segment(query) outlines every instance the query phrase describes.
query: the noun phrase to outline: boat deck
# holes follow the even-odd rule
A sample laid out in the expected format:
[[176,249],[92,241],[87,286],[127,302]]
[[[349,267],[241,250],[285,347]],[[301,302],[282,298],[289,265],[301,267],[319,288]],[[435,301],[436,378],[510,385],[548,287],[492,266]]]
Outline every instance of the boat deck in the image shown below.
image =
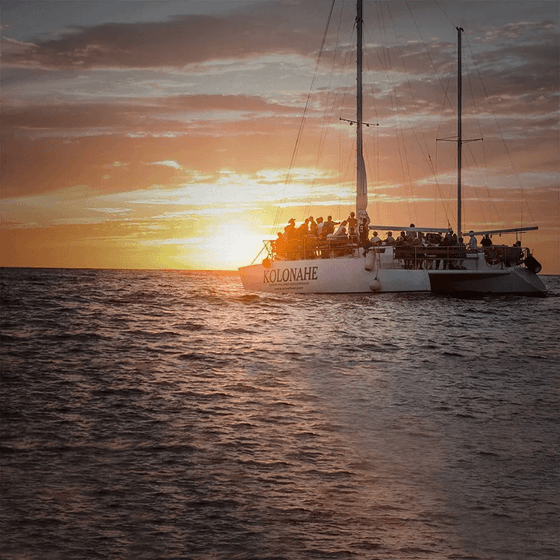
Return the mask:
[[470,250],[465,246],[426,246],[402,245],[372,246],[368,250],[349,239],[340,239],[332,238],[323,240],[300,240],[288,242],[284,252],[276,254],[274,242],[266,242],[268,255],[271,260],[288,261],[294,261],[314,259],[353,258],[362,257],[367,253],[372,253],[380,268],[394,268],[428,270],[440,269],[453,270],[465,270],[473,267],[475,261],[483,254],[486,263],[497,270],[522,265],[527,256],[527,249],[502,245],[496,245],[489,247]]

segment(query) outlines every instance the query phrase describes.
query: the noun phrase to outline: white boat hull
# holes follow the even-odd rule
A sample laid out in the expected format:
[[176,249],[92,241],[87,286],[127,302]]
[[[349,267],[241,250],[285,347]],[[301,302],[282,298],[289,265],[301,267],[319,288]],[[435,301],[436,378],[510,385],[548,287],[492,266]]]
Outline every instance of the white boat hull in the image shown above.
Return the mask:
[[508,267],[499,267],[488,265],[482,254],[472,254],[462,262],[466,265],[464,270],[447,270],[409,269],[400,267],[399,262],[393,260],[392,248],[388,248],[387,253],[377,255],[373,265],[363,256],[358,255],[323,259],[322,258],[287,261],[265,259],[262,264],[241,267],[239,271],[245,290],[275,293],[367,293],[414,292],[459,293],[463,292],[490,293],[543,294],[546,289],[540,278],[522,266]]

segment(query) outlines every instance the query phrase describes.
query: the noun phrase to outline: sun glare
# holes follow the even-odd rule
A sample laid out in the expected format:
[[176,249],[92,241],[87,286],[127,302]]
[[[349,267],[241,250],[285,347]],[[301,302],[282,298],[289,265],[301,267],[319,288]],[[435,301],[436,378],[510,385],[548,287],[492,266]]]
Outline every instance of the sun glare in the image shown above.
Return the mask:
[[263,240],[265,236],[250,231],[244,226],[235,224],[233,225],[223,225],[214,237],[209,238],[205,244],[207,250],[207,254],[212,255],[210,265],[216,268],[234,269],[251,263],[263,246]]

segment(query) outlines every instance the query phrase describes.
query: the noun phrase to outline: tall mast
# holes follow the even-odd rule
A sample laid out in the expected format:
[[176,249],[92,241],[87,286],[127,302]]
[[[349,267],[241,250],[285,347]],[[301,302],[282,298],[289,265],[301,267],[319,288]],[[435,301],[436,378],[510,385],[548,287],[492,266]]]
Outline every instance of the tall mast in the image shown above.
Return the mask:
[[462,79],[462,57],[461,34],[464,30],[463,28],[457,26],[458,38],[458,118],[457,131],[458,135],[457,146],[457,159],[458,163],[457,184],[457,236],[460,237],[462,233],[462,195],[461,176],[462,154]]
[[357,169],[359,174],[360,166],[360,162],[363,155],[362,130],[363,113],[362,106],[363,102],[362,89],[363,89],[362,80],[363,48],[363,5],[362,0],[357,0],[357,16],[356,20],[357,30],[357,91],[356,95],[357,119]]
[[357,0],[357,14],[356,19],[357,41],[357,82],[356,105],[357,142],[356,167],[357,172],[356,177],[356,211],[358,218],[367,217],[367,183],[363,152],[362,127],[363,123],[362,106],[362,69],[363,47],[363,4],[362,0]]

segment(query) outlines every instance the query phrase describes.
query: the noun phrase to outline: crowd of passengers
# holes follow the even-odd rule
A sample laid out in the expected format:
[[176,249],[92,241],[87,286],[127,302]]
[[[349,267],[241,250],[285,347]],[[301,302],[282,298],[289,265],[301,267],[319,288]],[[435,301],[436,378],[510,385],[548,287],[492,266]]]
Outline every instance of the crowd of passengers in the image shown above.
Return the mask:
[[297,228],[295,219],[290,219],[283,232],[278,232],[277,238],[273,243],[276,255],[286,258],[294,258],[294,252],[304,252],[307,259],[312,254],[330,241],[339,246],[338,252],[343,251],[342,246],[347,245],[346,249],[351,248],[353,244],[366,248],[370,246],[368,224],[365,218],[360,225],[353,211],[349,217],[341,222],[335,222],[330,215],[325,221],[321,216],[316,220],[312,217],[307,218]]
[[[412,258],[403,259],[405,268],[439,268],[441,261],[443,269],[452,268],[463,269],[463,260],[455,260],[417,258],[415,248],[428,247],[457,248],[456,256],[478,251],[478,242],[472,230],[469,233],[469,239],[467,243],[450,228],[445,234],[412,230],[401,231],[395,240],[392,231],[388,231],[386,238],[382,240],[376,230],[369,238],[369,223],[366,217],[359,223],[353,211],[348,218],[340,222],[335,222],[330,215],[326,221],[321,217],[316,220],[312,217],[307,218],[297,228],[295,219],[290,219],[283,232],[278,232],[276,240],[272,242],[274,252],[280,258],[294,259],[299,258],[313,258],[317,256],[328,256],[332,250],[336,256],[351,253],[355,246],[363,248],[364,254],[373,247],[392,246],[411,249]],[[494,245],[488,233],[481,239],[481,246],[486,249]],[[521,257],[521,242],[517,241],[513,247],[516,251],[514,261]],[[446,256],[454,256],[452,250],[447,248]],[[416,228],[413,223],[408,227]]]

